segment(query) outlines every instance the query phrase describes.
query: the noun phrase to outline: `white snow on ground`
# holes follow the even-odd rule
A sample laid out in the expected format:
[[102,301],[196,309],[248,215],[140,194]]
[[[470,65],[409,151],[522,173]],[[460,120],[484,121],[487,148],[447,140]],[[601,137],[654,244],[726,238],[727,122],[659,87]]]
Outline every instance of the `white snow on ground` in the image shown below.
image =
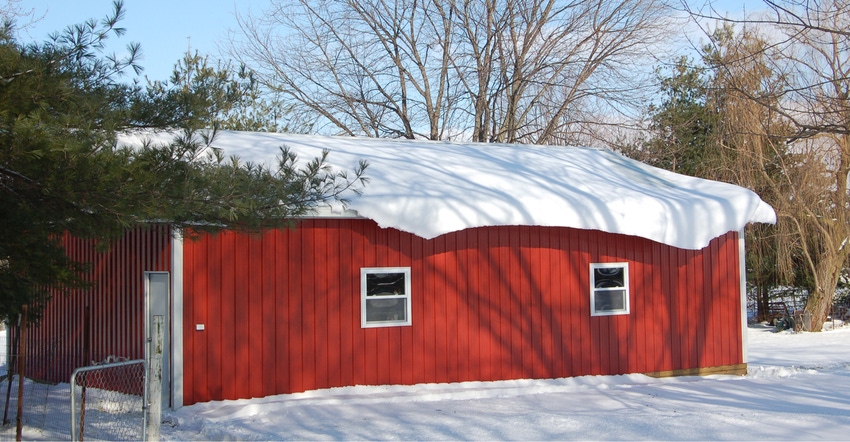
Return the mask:
[[[227,155],[237,155],[244,161],[274,166],[283,146],[297,153],[303,164],[329,150],[328,162],[340,170],[353,171],[362,159],[369,163],[366,174],[370,180],[361,197],[350,197],[350,208],[384,227],[392,227],[427,238],[474,227],[501,225],[563,226],[639,236],[681,248],[701,249],[717,236],[743,228],[749,222],[775,222],[774,210],[751,191],[734,185],[685,176],[649,166],[607,150],[503,144],[458,143],[222,131],[217,134],[211,145]],[[135,146],[150,138],[156,143],[167,143],[173,135],[146,133],[121,137],[120,144]]]
[[764,439],[791,440],[846,440],[850,435],[850,326],[820,333],[773,333],[771,327],[749,327],[749,376],[716,376],[655,379],[640,375],[614,376],[590,376],[564,379],[399,386],[362,386],[315,391],[248,400],[214,402],[192,405],[163,415],[171,423],[162,425],[163,440],[328,440],[349,439],[388,440],[552,440],[559,439],[608,440],[741,440]]

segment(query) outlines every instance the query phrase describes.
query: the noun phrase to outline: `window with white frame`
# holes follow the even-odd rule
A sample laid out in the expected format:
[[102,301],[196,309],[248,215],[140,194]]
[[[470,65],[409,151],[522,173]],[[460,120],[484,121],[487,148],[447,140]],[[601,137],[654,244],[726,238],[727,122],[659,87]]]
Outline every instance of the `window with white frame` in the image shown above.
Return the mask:
[[409,267],[388,267],[384,268],[361,268],[361,327],[378,327],[411,325],[411,313],[410,290],[411,283]]
[[599,316],[625,314],[629,314],[628,263],[592,263],[590,267],[590,279],[591,285],[590,296],[592,316]]

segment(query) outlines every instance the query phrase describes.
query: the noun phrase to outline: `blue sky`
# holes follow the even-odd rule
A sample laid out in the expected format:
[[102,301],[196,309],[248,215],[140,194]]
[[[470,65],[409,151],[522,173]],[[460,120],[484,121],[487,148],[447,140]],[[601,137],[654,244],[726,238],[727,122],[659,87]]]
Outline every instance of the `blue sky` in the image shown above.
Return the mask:
[[[238,7],[240,12],[247,12],[248,8],[258,12],[267,4],[267,0],[124,0],[125,17],[120,24],[128,31],[121,39],[110,39],[118,43],[111,51],[121,54],[128,43],[137,41],[142,47],[143,57],[140,63],[146,70],[142,73],[153,80],[167,80],[175,64],[186,52],[189,47],[212,57],[218,57],[219,51],[217,46],[226,36],[228,28],[236,28],[234,10]],[[45,40],[49,33],[62,30],[69,25],[80,23],[91,18],[101,19],[112,11],[112,0],[23,0],[23,9],[33,9],[34,17],[42,19],[23,31],[20,38],[38,41]]]
[[[129,42],[138,42],[142,45],[143,57],[140,63],[146,70],[142,73],[153,80],[167,80],[175,64],[186,52],[189,47],[213,58],[219,57],[218,44],[224,40],[228,30],[236,27],[235,10],[245,14],[250,9],[257,13],[268,5],[268,0],[125,0],[125,18],[121,24],[128,32],[120,39],[112,39],[117,44],[110,49],[120,54]],[[91,18],[101,19],[112,11],[112,0],[22,0],[22,7],[27,10],[33,8],[33,16],[39,20],[22,33],[22,39],[44,40],[49,33],[62,30],[69,25],[80,23]],[[724,11],[736,11],[746,3],[760,5],[761,1],[747,0],[716,0],[717,9]],[[702,4],[703,0],[691,0],[692,4]]]

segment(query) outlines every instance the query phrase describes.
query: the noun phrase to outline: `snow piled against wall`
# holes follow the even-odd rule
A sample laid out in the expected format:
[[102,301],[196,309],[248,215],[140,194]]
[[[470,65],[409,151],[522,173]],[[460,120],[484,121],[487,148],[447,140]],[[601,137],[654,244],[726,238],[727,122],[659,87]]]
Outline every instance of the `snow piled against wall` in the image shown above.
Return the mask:
[[[638,236],[684,249],[702,249],[714,238],[730,231],[738,231],[750,222],[775,223],[774,210],[750,190],[734,185],[680,175],[643,164],[610,151],[590,148],[397,140],[223,131],[216,134],[211,145],[226,154],[256,163],[275,164],[283,146],[298,154],[303,164],[329,149],[328,162],[338,169],[353,170],[361,159],[369,163],[366,174],[369,180],[361,196],[351,196],[349,208],[385,227],[392,227],[429,239],[451,232],[475,227],[504,225],[562,226]],[[124,136],[121,143],[138,145],[142,139],[152,138],[157,142],[168,141],[168,134]]]

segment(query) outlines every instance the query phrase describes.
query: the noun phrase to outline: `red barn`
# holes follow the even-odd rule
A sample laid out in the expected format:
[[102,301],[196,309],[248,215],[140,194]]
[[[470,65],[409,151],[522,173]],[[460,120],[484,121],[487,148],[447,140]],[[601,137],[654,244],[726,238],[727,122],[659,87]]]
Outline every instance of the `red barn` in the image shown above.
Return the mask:
[[329,161],[349,170],[361,159],[368,161],[369,183],[348,207],[322,207],[291,230],[273,230],[256,237],[226,231],[185,241],[165,224],[130,232],[107,253],[96,254],[90,245],[68,238],[69,254],[94,262],[91,277],[99,283],[94,289],[51,302],[31,341],[68,349],[68,365],[81,365],[83,310],[89,304],[92,318],[88,347],[95,361],[113,355],[135,358],[145,355],[146,324],[150,315],[166,315],[169,325],[165,389],[174,407],[210,400],[246,398],[349,385],[407,384],[641,373],[660,375],[746,372],[745,311],[742,228],[749,222],[774,222],[774,211],[753,193],[739,187],[670,173],[597,149],[376,140],[274,134],[222,132],[212,146],[251,161],[269,162],[284,145],[306,159],[330,149]]

